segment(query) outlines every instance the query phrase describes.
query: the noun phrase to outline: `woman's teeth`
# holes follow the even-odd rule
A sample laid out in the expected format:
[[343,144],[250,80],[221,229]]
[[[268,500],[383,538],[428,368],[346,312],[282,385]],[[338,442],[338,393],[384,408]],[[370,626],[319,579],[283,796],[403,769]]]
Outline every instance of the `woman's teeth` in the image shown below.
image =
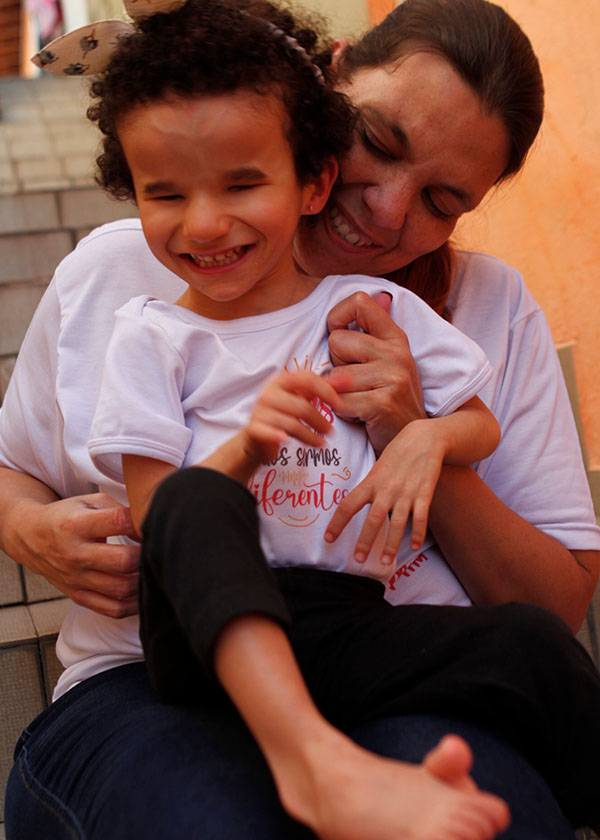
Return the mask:
[[241,246],[218,254],[213,256],[204,255],[189,254],[190,259],[197,265],[200,267],[210,267],[227,265],[236,261],[241,255],[245,249],[245,246]]
[[370,246],[374,243],[363,239],[351,228],[346,219],[342,216],[337,208],[333,207],[330,211],[329,216],[331,224],[333,230],[339,237],[352,244],[361,247],[366,246]]

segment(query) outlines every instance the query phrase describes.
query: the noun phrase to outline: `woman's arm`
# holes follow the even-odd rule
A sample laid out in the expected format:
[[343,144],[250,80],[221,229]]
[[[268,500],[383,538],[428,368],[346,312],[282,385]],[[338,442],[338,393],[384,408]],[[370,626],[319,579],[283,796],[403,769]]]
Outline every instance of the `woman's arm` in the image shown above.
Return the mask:
[[[570,551],[561,543],[524,519],[504,504],[471,468],[444,466],[432,503],[430,525],[446,560],[475,602],[492,603],[519,600],[540,605],[560,616],[575,630],[581,624],[597,581],[600,553],[595,551]],[[343,373],[350,381],[341,394],[347,416],[363,420],[380,447],[410,420],[422,418],[424,413],[417,372],[405,334],[376,302],[361,296],[338,304],[330,314],[332,360],[343,367]],[[359,333],[345,328],[355,320],[366,332]],[[329,380],[336,386],[337,369]]]
[[529,523],[504,504],[470,467],[444,466],[430,507],[430,525],[441,551],[473,601],[483,605],[518,600],[537,604],[557,614],[576,632],[580,627],[597,583],[600,566],[600,551],[570,551],[555,539]]
[[44,577],[78,604],[113,618],[120,618],[137,613],[137,576],[138,548],[129,546],[106,544],[106,537],[133,532],[129,511],[104,494],[91,494],[60,500],[50,488],[31,476],[0,466],[0,546],[12,559]]

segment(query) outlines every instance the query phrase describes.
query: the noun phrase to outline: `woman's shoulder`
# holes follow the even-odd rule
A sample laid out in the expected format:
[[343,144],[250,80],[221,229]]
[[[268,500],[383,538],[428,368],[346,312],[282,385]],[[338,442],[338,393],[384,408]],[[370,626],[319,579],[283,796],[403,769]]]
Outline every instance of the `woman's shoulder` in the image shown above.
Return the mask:
[[142,293],[172,299],[181,293],[182,281],[163,266],[152,254],[146,242],[139,219],[132,218],[109,223],[95,229],[80,241],[74,250],[65,257],[57,267],[53,280],[63,311],[94,298],[102,308],[115,310],[130,298]]
[[496,322],[502,315],[502,320],[511,326],[522,319],[541,313],[539,305],[528,290],[520,273],[513,267],[497,257],[473,251],[457,250],[455,277],[448,303],[453,316],[454,321],[466,322],[474,319],[480,322],[488,315],[495,315]]

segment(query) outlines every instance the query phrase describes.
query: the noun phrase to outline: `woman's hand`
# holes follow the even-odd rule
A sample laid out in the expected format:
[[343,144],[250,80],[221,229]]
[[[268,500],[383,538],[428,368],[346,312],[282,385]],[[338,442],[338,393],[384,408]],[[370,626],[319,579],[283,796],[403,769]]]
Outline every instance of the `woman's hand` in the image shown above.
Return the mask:
[[[328,315],[329,347],[332,362],[336,367],[329,375],[328,380],[342,398],[342,410],[335,412],[345,419],[357,419],[365,423],[368,435],[378,456],[396,434],[410,422],[426,417],[421,386],[415,362],[411,354],[407,335],[388,317],[390,297],[382,292],[371,299],[366,293],[358,292],[337,304]],[[347,329],[354,321],[364,332]]]
[[[20,498],[6,513],[3,534],[4,550],[15,560],[45,578],[78,604],[110,617],[120,618],[137,613],[137,572],[139,548],[132,546],[106,544],[106,537],[125,534],[134,537],[129,511],[105,494],[89,494],[45,503],[29,498]],[[35,482],[26,475],[22,477]]]

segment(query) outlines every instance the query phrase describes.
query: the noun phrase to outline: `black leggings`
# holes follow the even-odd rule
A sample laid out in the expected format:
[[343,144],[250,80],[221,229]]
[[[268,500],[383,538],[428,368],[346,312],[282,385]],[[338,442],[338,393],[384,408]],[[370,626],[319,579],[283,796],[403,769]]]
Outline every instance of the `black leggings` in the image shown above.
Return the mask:
[[335,725],[345,730],[374,719],[406,714],[441,714],[465,719],[517,746],[545,778],[574,826],[600,823],[600,801],[597,766],[600,751],[600,676],[590,658],[563,622],[542,608],[516,603],[498,606],[448,607],[422,605],[392,606],[385,602],[383,585],[368,578],[320,570],[296,568],[269,569],[260,547],[255,498],[241,485],[216,471],[194,468],[173,474],[158,489],[144,524],[140,582],[141,634],[149,675],[163,700],[190,705],[195,700],[225,702],[212,672],[212,649],[226,622],[245,613],[262,613],[285,627],[308,686],[320,710]]

